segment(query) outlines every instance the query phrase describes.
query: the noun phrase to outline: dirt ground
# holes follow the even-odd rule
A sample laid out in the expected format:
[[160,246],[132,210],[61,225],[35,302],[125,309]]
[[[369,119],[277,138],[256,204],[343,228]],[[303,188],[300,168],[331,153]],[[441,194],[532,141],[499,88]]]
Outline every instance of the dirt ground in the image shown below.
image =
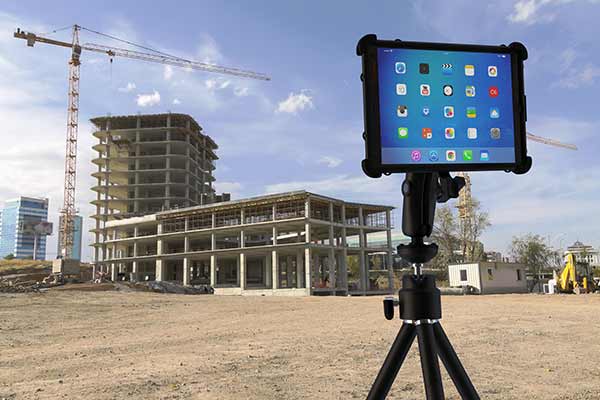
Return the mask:
[[[400,321],[386,321],[382,314],[381,297],[314,297],[306,298],[193,296],[143,293],[57,291],[47,293],[0,295],[0,399],[364,399],[400,325]],[[600,295],[562,296],[523,295],[443,297],[444,312],[443,325],[483,399],[600,399]],[[398,376],[389,399],[423,399],[424,394],[418,356],[414,346]],[[444,375],[447,398],[458,398],[450,380]]]

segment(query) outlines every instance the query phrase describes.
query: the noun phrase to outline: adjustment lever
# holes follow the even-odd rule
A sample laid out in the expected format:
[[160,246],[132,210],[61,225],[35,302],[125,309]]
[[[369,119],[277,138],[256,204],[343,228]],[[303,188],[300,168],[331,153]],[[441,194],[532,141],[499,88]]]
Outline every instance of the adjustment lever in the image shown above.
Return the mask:
[[383,301],[384,311],[384,315],[387,320],[392,320],[394,317],[394,307],[399,305],[399,300],[396,299],[392,296],[386,296]]

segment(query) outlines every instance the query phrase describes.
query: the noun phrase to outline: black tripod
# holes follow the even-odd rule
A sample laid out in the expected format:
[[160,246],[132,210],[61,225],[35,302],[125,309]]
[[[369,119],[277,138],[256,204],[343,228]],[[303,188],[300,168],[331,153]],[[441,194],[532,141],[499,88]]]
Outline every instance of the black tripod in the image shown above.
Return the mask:
[[384,300],[384,313],[386,318],[391,320],[394,315],[394,306],[399,304],[402,326],[383,364],[367,397],[368,400],[378,400],[385,399],[416,336],[417,337],[426,396],[428,400],[444,400],[444,393],[438,360],[439,356],[455,385],[462,399],[480,399],[450,342],[439,322],[441,318],[441,296],[435,282],[435,276],[421,273],[422,265],[435,257],[438,247],[433,243],[425,245],[423,238],[432,234],[436,202],[444,202],[451,198],[456,198],[460,189],[464,186],[464,178],[451,178],[448,173],[408,173],[401,189],[404,197],[402,228],[405,235],[411,237],[411,244],[398,246],[398,254],[413,265],[414,274],[403,276],[398,302],[389,297]]

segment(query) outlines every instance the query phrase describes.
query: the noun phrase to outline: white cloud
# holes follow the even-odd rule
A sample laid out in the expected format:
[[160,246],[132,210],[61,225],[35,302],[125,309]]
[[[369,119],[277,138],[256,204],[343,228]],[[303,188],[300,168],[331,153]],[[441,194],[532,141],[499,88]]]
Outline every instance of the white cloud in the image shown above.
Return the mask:
[[128,82],[126,85],[126,86],[118,88],[117,90],[120,92],[127,93],[132,92],[135,88],[136,90],[136,84],[132,82]]
[[[529,25],[539,22],[551,22],[556,18],[557,14],[555,10],[548,10],[552,6],[557,6],[567,4],[574,3],[578,0],[519,0],[514,4],[513,13],[508,16],[508,20],[515,23],[521,23]],[[599,0],[587,0],[588,3],[597,3]],[[579,0],[580,4],[585,1]]]
[[211,90],[217,87],[217,80],[213,79],[208,79],[204,82],[207,89]]
[[242,183],[236,182],[222,182],[216,181],[214,184],[216,193],[230,193],[232,198],[232,199],[237,198],[243,187]]
[[169,80],[171,79],[174,73],[173,68],[173,67],[169,65],[165,65],[164,67],[163,74],[163,78],[168,81]]
[[249,93],[249,88],[247,87],[236,87],[234,90],[234,95],[238,97],[244,97],[248,95]]
[[323,156],[316,162],[319,164],[324,164],[328,167],[330,168],[334,168],[338,166],[342,163],[342,160],[338,158],[330,156]]
[[146,107],[156,105],[160,103],[160,99],[161,99],[160,95],[158,91],[154,90],[153,93],[149,94],[139,94],[137,95],[137,99],[136,101],[138,106],[142,107]]
[[590,64],[588,64],[582,68],[576,70],[571,70],[567,71],[567,76],[559,80],[558,86],[572,89],[593,84],[597,78],[600,78],[600,67]]
[[179,99],[175,98],[175,100],[174,98],[172,102],[174,105],[178,105],[182,103],[181,102]]
[[281,113],[288,113],[296,115],[299,111],[303,111],[306,109],[313,109],[314,105],[312,100],[313,98],[308,90],[304,89],[297,93],[290,93],[287,99],[279,102],[276,112]]

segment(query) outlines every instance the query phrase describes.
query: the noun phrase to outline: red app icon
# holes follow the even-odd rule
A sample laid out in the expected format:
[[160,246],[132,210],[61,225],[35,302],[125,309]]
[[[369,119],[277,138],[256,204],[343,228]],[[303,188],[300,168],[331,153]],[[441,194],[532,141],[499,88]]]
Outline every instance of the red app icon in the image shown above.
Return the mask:
[[425,139],[431,139],[432,137],[432,128],[422,128],[422,137]]
[[489,89],[489,96],[492,97],[497,97],[499,93],[498,90],[499,89],[495,86],[491,86]]

